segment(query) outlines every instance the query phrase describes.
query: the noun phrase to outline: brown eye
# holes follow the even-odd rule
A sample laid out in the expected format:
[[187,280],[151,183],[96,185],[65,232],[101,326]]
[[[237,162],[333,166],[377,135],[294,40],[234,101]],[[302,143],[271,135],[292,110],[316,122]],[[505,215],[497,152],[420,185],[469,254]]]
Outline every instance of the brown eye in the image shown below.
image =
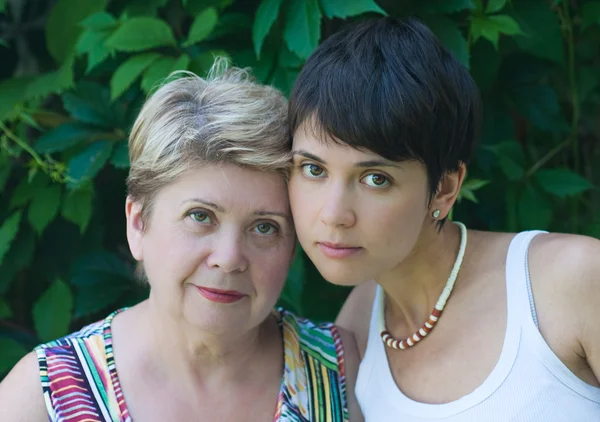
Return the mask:
[[369,186],[372,187],[382,187],[386,186],[390,183],[388,178],[386,176],[379,174],[369,174],[363,178],[363,182]]
[[320,166],[313,164],[306,164],[302,166],[302,170],[305,175],[306,176],[310,178],[320,178],[324,175],[324,171]]

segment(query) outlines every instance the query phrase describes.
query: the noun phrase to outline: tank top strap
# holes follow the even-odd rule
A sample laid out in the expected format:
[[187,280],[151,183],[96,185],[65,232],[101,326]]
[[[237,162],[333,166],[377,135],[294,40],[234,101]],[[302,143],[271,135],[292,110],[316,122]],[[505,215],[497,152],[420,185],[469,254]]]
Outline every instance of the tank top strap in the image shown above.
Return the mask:
[[535,310],[529,277],[528,258],[528,254],[530,245],[535,236],[547,232],[541,231],[526,231],[517,234],[511,242],[507,253],[506,264],[507,302],[507,308],[509,323],[515,323],[521,325],[526,321],[532,319],[537,324],[535,314]]

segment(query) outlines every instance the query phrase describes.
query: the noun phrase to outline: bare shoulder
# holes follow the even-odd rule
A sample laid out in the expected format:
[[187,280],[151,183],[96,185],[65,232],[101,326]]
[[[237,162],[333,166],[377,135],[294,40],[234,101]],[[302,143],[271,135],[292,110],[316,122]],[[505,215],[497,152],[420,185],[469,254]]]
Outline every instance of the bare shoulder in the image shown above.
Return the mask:
[[48,417],[45,406],[39,374],[37,357],[35,353],[31,352],[20,360],[6,377],[0,384],[0,421],[44,422],[48,421]]
[[[574,373],[589,383],[600,387],[600,326],[597,322],[600,318],[600,240],[585,236],[561,234],[546,234],[535,237],[530,250],[530,274],[540,331],[551,348]],[[596,381],[591,377],[591,373],[586,373],[587,366],[595,373]]]
[[338,326],[338,330],[344,351],[344,361],[346,380],[346,387],[349,416],[349,420],[352,422],[360,422],[364,420],[355,395],[355,388],[360,360],[358,350],[355,339],[352,332]]
[[[600,287],[600,241],[591,237],[567,234],[551,233],[537,236],[533,241],[529,252],[531,272],[540,276],[536,277],[532,273],[532,283],[534,279],[539,291],[549,290],[566,294],[565,299],[586,299],[587,294],[598,291]],[[598,296],[588,298],[597,300]]]
[[356,286],[349,295],[344,304],[336,320],[336,325],[351,332],[354,336],[358,348],[360,359],[364,356],[367,344],[371,313],[377,285],[375,281],[369,281]]

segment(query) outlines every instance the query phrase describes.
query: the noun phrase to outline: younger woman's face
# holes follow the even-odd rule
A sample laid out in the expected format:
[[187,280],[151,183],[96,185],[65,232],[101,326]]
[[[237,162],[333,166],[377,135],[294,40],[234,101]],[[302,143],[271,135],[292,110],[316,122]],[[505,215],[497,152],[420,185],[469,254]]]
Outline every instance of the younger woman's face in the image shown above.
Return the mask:
[[428,205],[429,200],[426,168],[417,161],[393,162],[369,151],[354,149],[342,143],[318,139],[302,125],[293,136],[293,168],[288,188],[291,207],[298,238],[304,250],[326,280],[335,284],[350,285],[377,278],[382,274],[393,271],[412,251],[425,225],[433,226]]

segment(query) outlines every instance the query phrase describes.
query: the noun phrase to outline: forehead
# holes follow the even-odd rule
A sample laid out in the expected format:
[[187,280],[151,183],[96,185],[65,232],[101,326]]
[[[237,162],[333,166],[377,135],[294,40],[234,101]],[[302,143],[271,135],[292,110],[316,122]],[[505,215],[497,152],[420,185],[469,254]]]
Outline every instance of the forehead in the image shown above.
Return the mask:
[[320,129],[312,124],[303,123],[295,132],[293,135],[292,154],[297,155],[301,155],[305,153],[316,155],[324,161],[328,161],[334,157],[335,162],[348,161],[356,162],[371,161],[375,161],[397,166],[399,163],[386,159],[378,154],[364,148],[356,148],[351,146]]
[[162,200],[165,204],[178,205],[182,202],[198,199],[215,203],[229,210],[251,210],[252,212],[268,208],[272,211],[287,212],[288,204],[288,199],[285,180],[280,174],[252,170],[229,164],[212,164],[189,170],[180,176],[176,181],[162,189],[157,198],[158,202]]

